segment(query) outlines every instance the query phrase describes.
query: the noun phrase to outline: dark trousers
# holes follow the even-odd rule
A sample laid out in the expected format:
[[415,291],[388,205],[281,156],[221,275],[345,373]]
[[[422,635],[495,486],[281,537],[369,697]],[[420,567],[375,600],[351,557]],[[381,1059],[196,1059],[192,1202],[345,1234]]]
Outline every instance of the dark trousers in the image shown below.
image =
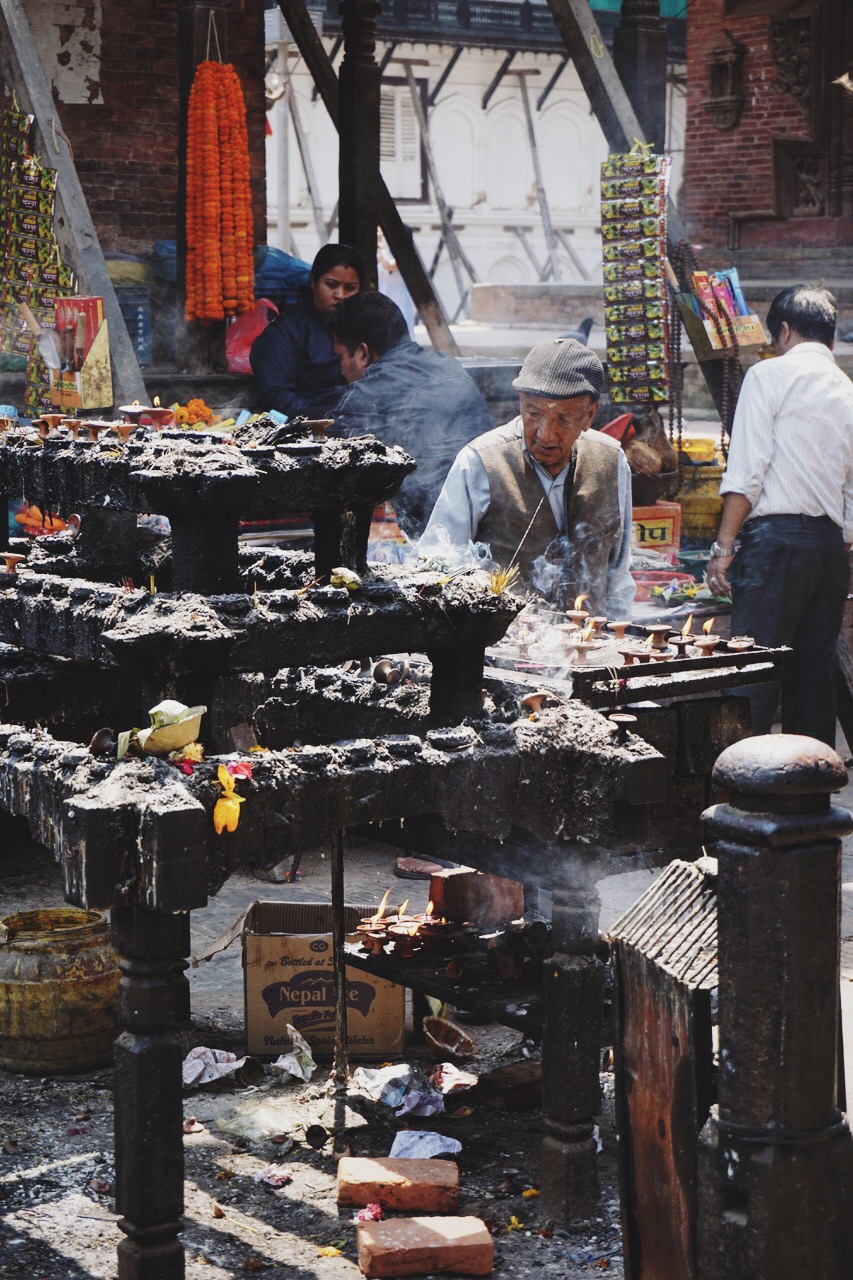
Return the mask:
[[[850,570],[841,530],[829,518],[779,514],[747,520],[740,533],[741,544],[729,572],[733,598],[732,635],[752,635],[761,646],[787,645],[793,649],[791,688],[790,731],[811,736],[834,746],[836,713],[835,692],[835,649],[849,587]],[[779,685],[771,683],[744,689],[751,702],[754,734],[769,733],[778,701]]]

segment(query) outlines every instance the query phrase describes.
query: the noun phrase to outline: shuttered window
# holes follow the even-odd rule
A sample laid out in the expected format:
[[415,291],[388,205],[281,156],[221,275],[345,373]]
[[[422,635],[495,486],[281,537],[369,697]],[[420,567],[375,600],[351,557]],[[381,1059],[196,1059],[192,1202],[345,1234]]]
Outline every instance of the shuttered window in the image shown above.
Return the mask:
[[[417,201],[426,200],[424,155],[420,140],[418,124],[408,85],[405,81],[389,80],[382,83],[380,93],[380,166],[382,175],[392,196],[399,200]],[[418,86],[424,96],[424,82],[418,82]]]

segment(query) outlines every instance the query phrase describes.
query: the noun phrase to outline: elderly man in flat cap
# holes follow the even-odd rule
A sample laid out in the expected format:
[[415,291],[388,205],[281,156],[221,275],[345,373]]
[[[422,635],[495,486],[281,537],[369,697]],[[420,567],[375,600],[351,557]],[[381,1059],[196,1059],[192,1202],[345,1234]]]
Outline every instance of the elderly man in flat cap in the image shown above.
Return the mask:
[[635,588],[630,575],[631,499],[630,471],[622,449],[609,437],[590,430],[604,380],[601,362],[587,347],[572,339],[557,339],[533,347],[512,385],[519,390],[520,414],[510,422],[475,438],[459,452],[442,488],[421,543],[425,550],[446,535],[452,544],[466,546],[470,540],[489,544],[493,561],[504,568],[517,562],[525,585],[535,588],[561,607],[581,593],[590,596],[586,608],[613,618],[630,618]]

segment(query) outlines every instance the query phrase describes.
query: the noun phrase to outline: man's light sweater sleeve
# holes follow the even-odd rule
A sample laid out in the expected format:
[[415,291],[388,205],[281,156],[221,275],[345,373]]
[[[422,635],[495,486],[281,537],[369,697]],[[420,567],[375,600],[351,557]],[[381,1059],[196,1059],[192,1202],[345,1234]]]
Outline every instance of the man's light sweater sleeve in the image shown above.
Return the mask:
[[469,541],[475,541],[478,527],[490,504],[490,488],[484,467],[478,454],[466,446],[459,452],[447,476],[421,540],[422,545],[429,541],[440,542],[446,537],[453,545],[465,547]]
[[720,486],[720,494],[733,493],[742,494],[753,506],[761,493],[773,446],[773,430],[776,408],[769,378],[760,376],[763,371],[757,366],[748,371],[744,379],[734,418],[726,471]]
[[635,593],[635,583],[630,574],[632,527],[632,507],[631,472],[624,454],[620,449],[618,476],[618,495],[622,518],[622,534],[618,547],[614,549],[608,566],[606,585],[606,605],[608,617],[615,620],[628,619],[632,616],[632,610]]

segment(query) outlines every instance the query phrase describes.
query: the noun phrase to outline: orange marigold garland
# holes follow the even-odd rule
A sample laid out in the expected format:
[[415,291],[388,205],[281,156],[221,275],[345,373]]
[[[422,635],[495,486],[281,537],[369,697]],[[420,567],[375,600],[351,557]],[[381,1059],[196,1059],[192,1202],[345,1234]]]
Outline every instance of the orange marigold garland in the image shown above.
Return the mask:
[[198,65],[189,98],[188,119],[186,216],[187,220],[186,309],[187,321],[211,322],[249,311],[253,304],[254,270],[252,254],[252,217],[245,104],[237,72],[232,65],[206,61]]

